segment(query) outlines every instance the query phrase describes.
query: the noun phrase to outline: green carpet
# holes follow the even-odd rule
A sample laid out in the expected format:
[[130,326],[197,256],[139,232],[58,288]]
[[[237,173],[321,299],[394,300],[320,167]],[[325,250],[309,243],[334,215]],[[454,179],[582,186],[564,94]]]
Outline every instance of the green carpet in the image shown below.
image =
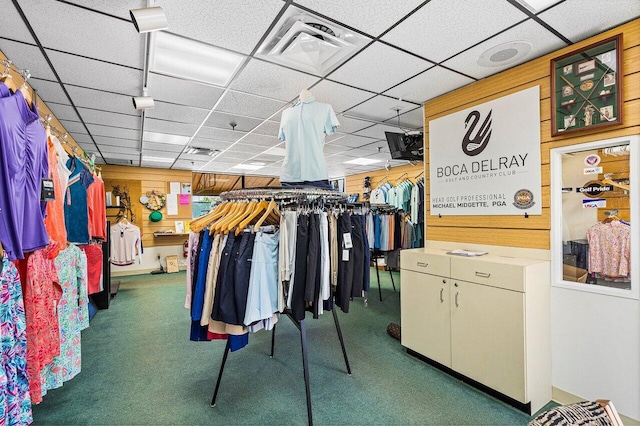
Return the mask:
[[[185,273],[123,277],[119,291],[108,310],[99,311],[88,329],[82,332],[82,373],[59,389],[49,391],[43,403],[33,408],[35,424],[148,425],[253,424],[263,425],[302,424],[307,423],[299,332],[284,315],[277,325],[275,359],[269,359],[271,333],[263,331],[251,335],[248,347],[229,355],[216,407],[209,407],[225,345],[224,341],[208,342],[189,342],[189,312],[183,308],[185,291]],[[349,314],[338,313],[353,374],[348,377],[331,314],[325,314],[319,320],[307,319],[310,377],[314,424],[353,424],[526,425],[530,417],[499,401],[406,354],[400,343],[386,334],[387,323],[400,321],[399,293],[392,290],[388,273],[382,273],[383,302],[379,302],[374,272],[372,268],[372,289],[367,307],[360,298],[353,301]],[[399,288],[399,274],[393,274]]]

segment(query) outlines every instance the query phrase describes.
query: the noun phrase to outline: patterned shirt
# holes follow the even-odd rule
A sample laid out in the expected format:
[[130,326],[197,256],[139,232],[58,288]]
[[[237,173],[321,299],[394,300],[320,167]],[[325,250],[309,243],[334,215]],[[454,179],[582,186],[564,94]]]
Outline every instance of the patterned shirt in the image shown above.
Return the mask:
[[599,273],[608,277],[628,277],[630,273],[631,226],[623,224],[619,221],[614,221],[607,223],[600,222],[590,227],[587,231],[587,239],[589,243],[589,273]]

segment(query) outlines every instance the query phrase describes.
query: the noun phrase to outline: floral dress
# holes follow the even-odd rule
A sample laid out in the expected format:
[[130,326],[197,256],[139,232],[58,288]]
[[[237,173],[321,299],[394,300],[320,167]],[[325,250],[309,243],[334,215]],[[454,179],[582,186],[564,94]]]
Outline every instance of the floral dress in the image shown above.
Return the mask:
[[58,305],[58,314],[60,341],[60,355],[54,358],[51,364],[47,365],[41,372],[42,392],[46,394],[46,390],[61,387],[65,381],[70,380],[81,371],[81,331],[87,328],[89,324],[87,281],[87,258],[83,251],[75,245],[70,245],[59,253],[55,260],[59,280],[63,293]]
[[26,364],[27,347],[25,314],[20,279],[16,268],[5,255],[0,258],[0,389],[0,425],[29,425],[32,421],[32,412]]

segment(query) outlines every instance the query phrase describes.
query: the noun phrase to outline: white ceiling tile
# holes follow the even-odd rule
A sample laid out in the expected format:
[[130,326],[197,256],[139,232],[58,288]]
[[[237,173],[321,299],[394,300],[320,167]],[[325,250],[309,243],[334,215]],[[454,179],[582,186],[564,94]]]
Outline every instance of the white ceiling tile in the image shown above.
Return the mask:
[[331,104],[335,112],[339,113],[376,95],[375,94],[346,86],[342,84],[326,80],[325,79],[311,89],[317,101]]
[[201,83],[150,73],[148,83],[149,95],[153,97],[155,101],[161,101],[209,109],[213,107],[224,91],[223,89]]
[[[203,138],[224,141],[231,142],[235,142],[246,134],[246,132],[238,130],[238,128],[235,130],[226,129],[213,127],[203,126],[197,134],[197,138]],[[227,122],[224,126],[228,126]]]
[[64,104],[48,103],[47,105],[55,117],[59,120],[65,120],[79,122],[81,121],[72,106]]
[[85,133],[86,134],[78,133],[70,133],[70,135],[77,143],[88,144],[93,145],[93,141],[89,135]]
[[207,115],[209,111],[205,109],[187,106],[179,105],[156,101],[154,108],[148,109],[146,112],[146,117],[190,124],[201,124]]
[[[33,0],[24,2],[20,5],[44,48],[51,48],[88,57],[138,68],[143,69],[143,55],[144,37],[139,34],[131,23],[81,8],[52,0]],[[60,26],[52,24],[58,22],[68,22],[73,24],[65,26],[62,31]]]
[[438,66],[436,66],[417,76],[385,92],[385,94],[413,102],[421,103],[468,84],[475,81],[467,77]]
[[411,111],[404,113],[399,116],[399,121],[397,117],[394,117],[386,121],[389,123],[389,124],[399,126],[406,129],[422,129],[424,125],[424,114],[421,106]]
[[[483,78],[528,61],[550,52],[566,46],[566,43],[536,22],[531,19],[505,32],[500,34],[493,38],[482,43],[443,63],[446,66],[469,75],[476,78]],[[532,43],[532,49],[526,56],[517,61],[510,64],[497,67],[487,67],[479,66],[477,62],[481,54],[493,47],[504,43],[522,40]]]
[[259,146],[269,148],[274,147],[282,142],[276,137],[251,133],[240,142],[242,144]]
[[198,127],[197,125],[164,121],[162,120],[151,118],[145,118],[145,131],[170,134],[174,135],[191,136],[194,134]]
[[331,18],[335,19],[372,36],[376,37],[393,25],[396,22],[422,3],[425,0],[407,0],[391,2],[387,0],[353,0],[349,1],[337,0],[297,0],[298,4],[305,6]]
[[371,119],[379,121],[383,121],[396,116],[397,114],[395,110],[400,108],[400,114],[415,109],[417,105],[380,95],[367,101],[346,112],[347,115]]
[[376,41],[330,75],[329,79],[376,92],[381,92],[422,71],[433,65],[433,64]]
[[202,167],[207,164],[207,161],[197,161],[178,159],[172,168],[175,169],[191,170],[196,171],[201,167]]
[[94,140],[95,140],[99,147],[106,146],[124,147],[138,150],[139,146],[139,141],[130,139],[123,139],[115,137],[101,136],[94,136]]
[[263,0],[259,1],[247,0],[219,0],[215,2],[203,2],[199,0],[157,0],[154,5],[163,7],[167,17],[170,32],[182,35],[214,45],[248,54],[252,51],[284,4],[281,0]]
[[367,137],[352,135],[346,135],[346,136],[335,141],[330,143],[330,145],[337,146],[352,148],[356,148],[361,146],[370,144],[372,141],[372,139]]
[[139,157],[136,159],[126,159],[122,158],[112,157],[111,158],[105,157],[105,163],[111,165],[122,165],[136,167],[139,165]]
[[[13,5],[11,0],[0,0],[0,10],[2,10],[2,25],[0,25],[0,37],[4,37],[28,43],[35,44],[35,41],[32,36],[14,5]],[[1,46],[0,44],[0,50],[3,50]]]
[[236,123],[235,130],[244,132],[252,130],[264,120],[259,119],[230,114],[219,112],[212,112],[204,125],[212,127],[232,129],[231,123]]
[[328,143],[336,140],[346,136],[347,134],[348,133],[338,132],[333,133],[335,134],[325,136],[325,143]]
[[351,149],[350,147],[344,146],[337,143],[333,144],[324,144],[323,149],[325,156],[339,153],[347,151]]
[[259,146],[240,143],[236,143],[225,151],[225,154],[241,153],[244,154],[244,159],[264,151],[265,150],[265,146]]
[[549,24],[574,43],[604,31],[622,23],[640,16],[640,3],[636,0],[613,0],[604,3],[599,0],[567,0],[538,15],[543,20]]
[[224,97],[216,109],[216,111],[225,112],[233,114],[238,114],[244,116],[266,119],[287,105],[285,102],[254,96],[233,91],[229,91]]
[[142,153],[143,155],[144,156],[166,158],[176,159],[178,155],[177,153],[173,153],[165,151],[161,151],[151,150],[144,148]]
[[[107,162],[109,162],[110,158],[112,160],[124,160],[138,162],[139,160],[139,154],[118,154],[114,153],[112,154],[105,154],[104,157]],[[136,165],[138,164],[133,164]]]
[[277,137],[279,130],[279,122],[271,121],[265,121],[259,126],[253,129],[253,133],[266,135],[273,136]]
[[88,87],[112,92],[139,96],[142,92],[142,71],[64,53],[47,50],[47,54],[52,62],[63,83],[68,83],[80,86]]
[[386,140],[379,140],[370,144],[362,146],[356,149],[364,155],[370,155],[376,153],[389,153],[388,144]]
[[[87,131],[81,122],[75,121],[60,120],[60,122],[64,128],[68,133],[74,133],[87,134]],[[64,129],[60,129],[61,131]]]
[[108,92],[70,85],[66,83],[65,87],[74,103],[78,107],[83,107],[108,111],[124,114],[139,115],[139,111],[134,108],[131,96],[126,96]]
[[174,153],[179,153],[183,150],[184,146],[174,144],[160,143],[153,142],[143,141],[143,149],[146,150],[164,151]]
[[389,123],[389,125],[385,125],[377,124],[371,127],[355,133],[357,135],[367,136],[373,138],[378,139],[382,139],[386,140],[385,132],[389,132],[402,133],[403,129],[398,128],[395,124]]
[[[0,49],[8,59],[12,61],[14,66],[21,70],[25,69],[29,70],[30,74],[35,78],[51,80],[56,80],[55,75],[38,47],[34,45],[26,44],[3,39],[0,39]],[[14,5],[9,6],[13,8]],[[4,25],[4,16],[3,23]]]
[[188,161],[201,162],[207,162],[214,158],[214,157],[208,155],[196,154],[186,154],[184,153],[179,156],[179,159]]
[[313,85],[319,78],[263,61],[255,59],[251,59],[248,64],[240,74],[233,82],[230,88],[248,93],[252,93],[288,102],[296,98],[301,91]]
[[383,40],[433,61],[439,62],[497,33],[514,24],[527,18],[525,14],[506,1],[484,0],[432,0],[417,12],[404,21],[384,36]]
[[88,124],[87,126],[92,135],[97,136],[102,136],[118,138],[135,140],[139,140],[140,136],[140,131],[138,130],[117,128],[93,124]]
[[[371,154],[364,155],[365,158],[370,159],[375,159],[383,161],[390,160],[392,159],[390,153],[388,152],[384,152],[383,150],[383,152]],[[380,167],[379,163],[378,165],[378,169]],[[419,171],[415,173],[419,173]]]
[[169,169],[173,163],[169,162],[162,162],[146,161],[142,161],[140,167],[152,168],[163,169]]
[[[127,146],[126,147],[120,146],[104,145],[100,144],[100,151],[105,157],[123,154],[131,154],[133,155],[140,154],[140,150],[136,147]],[[96,151],[94,146],[93,152]]]
[[271,155],[265,154],[260,154],[250,159],[253,161],[258,162],[263,162],[269,164],[275,163],[280,161],[281,159],[282,161],[282,157],[278,156]]
[[29,82],[30,85],[37,90],[39,95],[45,103],[53,102],[61,104],[69,104],[69,101],[64,92],[58,83],[53,81],[43,80],[32,78]]
[[222,151],[230,147],[234,142],[228,142],[224,141],[214,140],[197,137],[192,139],[189,145],[200,148],[205,148],[214,150],[218,150]]
[[352,133],[370,126],[373,124],[370,122],[351,118],[341,115],[337,117],[340,124],[338,130],[342,133]]
[[116,16],[129,20],[130,18],[129,9],[135,9],[144,8],[148,5],[146,0],[111,0],[107,1],[101,0],[68,0],[68,2]]
[[121,114],[110,112],[84,108],[77,108],[85,123],[90,124],[95,124],[131,129],[139,129],[141,124],[141,120],[138,116]]

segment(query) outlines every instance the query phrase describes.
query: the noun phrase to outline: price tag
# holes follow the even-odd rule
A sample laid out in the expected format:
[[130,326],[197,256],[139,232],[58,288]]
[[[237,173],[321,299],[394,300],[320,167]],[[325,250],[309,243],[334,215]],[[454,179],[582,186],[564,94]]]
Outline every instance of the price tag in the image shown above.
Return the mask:
[[342,252],[342,261],[348,262],[349,260],[349,250],[344,249]]
[[52,179],[42,179],[41,186],[41,201],[46,201],[55,200],[54,188],[54,184]]
[[344,233],[343,236],[343,246],[348,249],[353,247],[353,245],[351,235],[350,233]]

